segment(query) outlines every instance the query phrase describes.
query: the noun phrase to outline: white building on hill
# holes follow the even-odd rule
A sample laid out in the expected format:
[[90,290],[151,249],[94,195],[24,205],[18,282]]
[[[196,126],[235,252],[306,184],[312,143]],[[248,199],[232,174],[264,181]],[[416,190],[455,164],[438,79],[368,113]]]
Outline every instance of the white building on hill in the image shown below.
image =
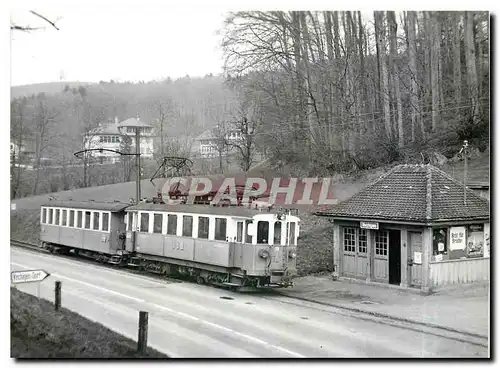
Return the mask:
[[[211,130],[206,130],[196,138],[197,145],[195,143],[194,149],[196,154],[204,158],[217,157],[219,156],[218,147],[217,147],[219,139],[215,135]],[[230,142],[234,142],[241,139],[241,132],[236,129],[229,129],[225,136],[226,141]],[[225,156],[232,151],[231,147],[223,149],[222,156]],[[223,145],[220,146],[223,148]]]
[[[123,151],[127,146],[124,140],[128,137],[130,153],[135,153],[135,127],[140,126],[140,152],[142,158],[153,158],[153,140],[154,136],[152,126],[143,122],[138,118],[130,118],[124,121],[120,122],[115,117],[115,123],[101,124],[86,135],[84,139],[84,144],[86,149],[105,149],[117,151]],[[101,152],[97,151],[91,151],[90,156],[97,159],[102,162],[118,162],[121,156],[117,153],[106,151]]]

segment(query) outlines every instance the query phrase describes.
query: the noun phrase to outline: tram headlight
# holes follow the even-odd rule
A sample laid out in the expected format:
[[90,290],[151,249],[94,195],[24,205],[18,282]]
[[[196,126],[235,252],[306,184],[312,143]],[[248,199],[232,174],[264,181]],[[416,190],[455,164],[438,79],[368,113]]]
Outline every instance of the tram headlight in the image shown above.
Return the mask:
[[264,249],[261,249],[260,251],[259,249],[258,256],[261,258],[265,259],[269,258],[270,255],[268,251]]

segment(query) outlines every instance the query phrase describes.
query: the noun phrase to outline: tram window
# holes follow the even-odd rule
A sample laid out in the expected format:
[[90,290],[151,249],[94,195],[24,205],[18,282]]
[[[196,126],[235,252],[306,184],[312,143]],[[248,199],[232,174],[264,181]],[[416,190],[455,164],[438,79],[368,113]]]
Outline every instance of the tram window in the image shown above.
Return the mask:
[[54,225],[59,225],[60,211],[59,209],[55,209],[55,212]]
[[82,211],[77,211],[77,223],[76,227],[78,228],[82,228],[83,227],[82,224]]
[[94,212],[93,223],[93,230],[99,230],[99,222],[100,212]]
[[62,226],[66,226],[67,224],[67,210],[62,210]]
[[131,212],[129,212],[127,216],[128,216],[127,226],[127,230],[129,231],[133,231],[133,213]]
[[50,224],[52,224],[53,213],[53,209],[49,209],[48,212],[48,219],[47,223]]
[[148,232],[149,230],[149,213],[142,213],[140,216],[141,220],[140,221],[140,232]]
[[238,223],[237,221],[237,236],[236,241],[238,242],[242,242],[243,238],[243,222],[239,221]]
[[216,218],[215,221],[215,234],[214,239],[216,240],[220,240],[224,241],[226,240],[227,220],[228,219],[220,218]]
[[281,244],[281,222],[277,221],[274,225],[274,240],[273,244],[277,245],[280,244]]
[[69,222],[68,226],[73,227],[75,226],[75,210],[70,210],[69,213]]
[[109,213],[105,212],[102,215],[102,231],[108,231],[109,229]]
[[191,237],[193,236],[193,217],[191,216],[183,216],[183,223],[182,236]]
[[200,215],[199,219],[198,232],[198,238],[208,239],[209,235],[209,218],[207,217],[201,217]]
[[290,222],[290,232],[289,230],[290,236],[290,245],[296,245],[295,240],[295,222]]
[[85,221],[84,228],[86,229],[90,229],[91,227],[91,212],[89,211],[85,211]]
[[40,221],[44,224],[48,223],[47,222],[47,210],[48,209],[44,208],[42,210],[42,221]]
[[163,214],[154,214],[153,233],[162,233]]
[[257,232],[257,244],[268,244],[269,236],[269,222],[265,221],[258,221]]
[[173,215],[169,214],[168,216],[167,227],[167,234],[172,235],[177,235],[177,215]]
[[250,220],[246,220],[245,223],[246,224],[245,228],[247,229],[245,237],[245,243],[251,244],[252,242],[252,236],[248,234],[248,225],[252,223],[252,221]]

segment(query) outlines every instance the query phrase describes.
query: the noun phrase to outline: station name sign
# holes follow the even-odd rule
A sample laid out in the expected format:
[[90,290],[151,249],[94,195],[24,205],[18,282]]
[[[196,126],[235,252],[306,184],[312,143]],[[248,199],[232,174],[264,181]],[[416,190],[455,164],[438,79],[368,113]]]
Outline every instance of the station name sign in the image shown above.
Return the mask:
[[360,228],[364,229],[377,230],[379,229],[379,223],[377,222],[362,222],[364,221],[360,222]]
[[50,274],[43,270],[30,270],[26,271],[15,271],[11,273],[11,280],[13,284],[25,283],[32,282],[38,282],[42,281],[50,275]]

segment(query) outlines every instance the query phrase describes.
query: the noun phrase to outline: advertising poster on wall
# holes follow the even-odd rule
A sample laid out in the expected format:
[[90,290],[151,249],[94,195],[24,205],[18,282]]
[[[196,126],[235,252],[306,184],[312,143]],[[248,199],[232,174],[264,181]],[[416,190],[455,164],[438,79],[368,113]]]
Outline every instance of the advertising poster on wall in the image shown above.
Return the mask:
[[484,242],[484,228],[483,224],[474,224],[468,226],[467,237],[467,252],[468,256],[474,257],[478,257],[483,256]]
[[450,229],[450,250],[464,250],[466,247],[466,228],[464,227],[453,227],[451,228]]
[[484,251],[483,255],[485,258],[489,258],[490,252],[490,224],[485,224],[484,227]]

